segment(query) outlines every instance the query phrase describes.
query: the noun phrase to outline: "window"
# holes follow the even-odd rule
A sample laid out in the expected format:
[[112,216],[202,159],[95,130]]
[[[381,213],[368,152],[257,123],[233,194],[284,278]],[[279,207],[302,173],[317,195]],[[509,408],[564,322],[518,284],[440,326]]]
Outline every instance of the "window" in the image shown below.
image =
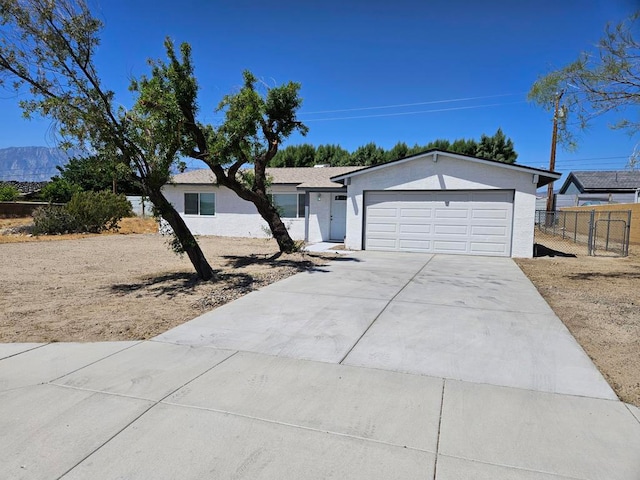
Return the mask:
[[305,194],[297,194],[293,193],[281,194],[277,193],[271,195],[272,201],[278,210],[282,218],[305,218]]
[[215,215],[215,193],[184,193],[184,213],[188,215]]

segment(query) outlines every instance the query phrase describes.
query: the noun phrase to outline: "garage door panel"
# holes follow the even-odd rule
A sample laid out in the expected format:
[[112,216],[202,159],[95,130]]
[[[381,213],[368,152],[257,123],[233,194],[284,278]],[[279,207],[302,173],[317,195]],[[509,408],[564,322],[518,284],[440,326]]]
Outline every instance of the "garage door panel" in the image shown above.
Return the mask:
[[397,242],[395,238],[391,239],[376,238],[369,240],[368,244],[368,248],[372,250],[386,250],[384,251],[393,250],[397,250]]
[[501,209],[480,208],[473,210],[472,214],[472,218],[477,219],[507,219],[508,213],[505,206]]
[[370,214],[372,218],[392,218],[398,216],[398,212],[397,208],[371,208]]
[[451,219],[455,218],[457,219],[464,218],[464,219],[469,218],[470,212],[465,208],[449,208],[435,208],[435,218],[440,219]]
[[470,232],[472,236],[494,236],[505,237],[508,233],[507,227],[502,226],[498,226],[472,225],[471,228],[471,232]]
[[432,249],[432,242],[428,240],[408,240],[404,239],[399,241],[399,248],[401,251],[424,252],[430,252]]
[[468,248],[466,247],[468,246],[467,242],[463,241],[439,240],[433,241],[434,249],[440,253],[467,253]]
[[504,243],[475,242],[471,242],[471,253],[480,254],[487,254],[491,253],[498,254],[506,254]]
[[398,230],[398,225],[394,223],[393,224],[389,223],[373,223],[369,225],[369,233],[391,233],[395,234]]
[[428,224],[399,224],[399,230],[400,234],[410,234],[414,233],[423,234],[430,234],[432,230],[432,225]]
[[365,249],[377,250],[416,251],[435,253],[453,253],[510,256],[511,248],[511,232],[513,191],[429,192],[400,192],[388,191],[386,192],[366,192],[365,197]]
[[413,209],[407,208],[400,208],[400,218],[421,218],[428,219],[432,218],[432,208],[418,208]]

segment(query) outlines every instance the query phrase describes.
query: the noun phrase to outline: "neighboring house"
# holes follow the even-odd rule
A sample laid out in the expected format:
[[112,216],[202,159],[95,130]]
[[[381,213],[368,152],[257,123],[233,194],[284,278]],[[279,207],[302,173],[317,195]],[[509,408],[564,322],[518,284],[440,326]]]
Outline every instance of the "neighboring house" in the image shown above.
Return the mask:
[[[309,242],[334,241],[343,242],[346,228],[346,187],[331,180],[332,176],[344,174],[364,167],[336,167],[319,166],[299,168],[267,168],[267,174],[271,183],[270,191],[292,238]],[[264,237],[269,235],[268,227],[253,204],[238,197],[232,190],[215,185],[214,175],[208,168],[175,175],[170,183],[163,187],[164,194],[181,215],[194,234],[245,237]]]
[[556,196],[556,209],[571,206],[592,205],[604,203],[638,203],[638,192],[640,188],[640,171],[576,171],[570,173]]
[[331,179],[347,186],[347,230],[345,244],[347,249],[526,257],[532,257],[536,198],[536,189],[560,178],[561,174],[515,164],[510,164],[437,150],[430,150],[413,156],[335,176]]

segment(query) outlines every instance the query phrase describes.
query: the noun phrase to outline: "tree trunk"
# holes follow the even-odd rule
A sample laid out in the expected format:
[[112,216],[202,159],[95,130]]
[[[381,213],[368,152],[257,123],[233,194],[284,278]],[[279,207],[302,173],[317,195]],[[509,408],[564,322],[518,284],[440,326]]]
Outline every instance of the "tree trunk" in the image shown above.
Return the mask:
[[258,210],[263,219],[267,222],[274,238],[277,242],[281,253],[294,253],[297,249],[296,244],[290,236],[286,227],[282,221],[276,208],[270,203],[268,199],[261,199],[261,198],[253,202]]
[[182,218],[179,214],[161,192],[148,191],[147,193],[149,198],[160,214],[162,218],[168,222],[181,246],[184,251],[188,256],[200,279],[205,281],[213,278],[214,273],[197,242]]
[[241,198],[254,204],[260,215],[267,223],[275,240],[278,242],[280,253],[292,253],[298,250],[296,245],[281,219],[276,207],[272,205],[266,194],[253,191],[250,190],[235,180],[231,180],[223,174],[218,174],[215,169],[211,169],[216,175],[219,184],[225,186],[233,191]]

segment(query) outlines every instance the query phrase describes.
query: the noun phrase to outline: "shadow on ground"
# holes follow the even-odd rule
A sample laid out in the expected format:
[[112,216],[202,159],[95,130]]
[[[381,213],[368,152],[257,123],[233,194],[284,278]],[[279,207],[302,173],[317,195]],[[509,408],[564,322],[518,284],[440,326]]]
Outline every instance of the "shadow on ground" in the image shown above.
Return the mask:
[[542,257],[546,256],[553,257],[567,257],[576,258],[577,255],[556,250],[552,249],[541,244],[536,243],[534,246],[534,252],[533,257]]
[[591,280],[606,279],[621,278],[636,279],[640,279],[640,272],[632,272],[621,272],[586,272],[569,275],[567,278],[578,280]]

